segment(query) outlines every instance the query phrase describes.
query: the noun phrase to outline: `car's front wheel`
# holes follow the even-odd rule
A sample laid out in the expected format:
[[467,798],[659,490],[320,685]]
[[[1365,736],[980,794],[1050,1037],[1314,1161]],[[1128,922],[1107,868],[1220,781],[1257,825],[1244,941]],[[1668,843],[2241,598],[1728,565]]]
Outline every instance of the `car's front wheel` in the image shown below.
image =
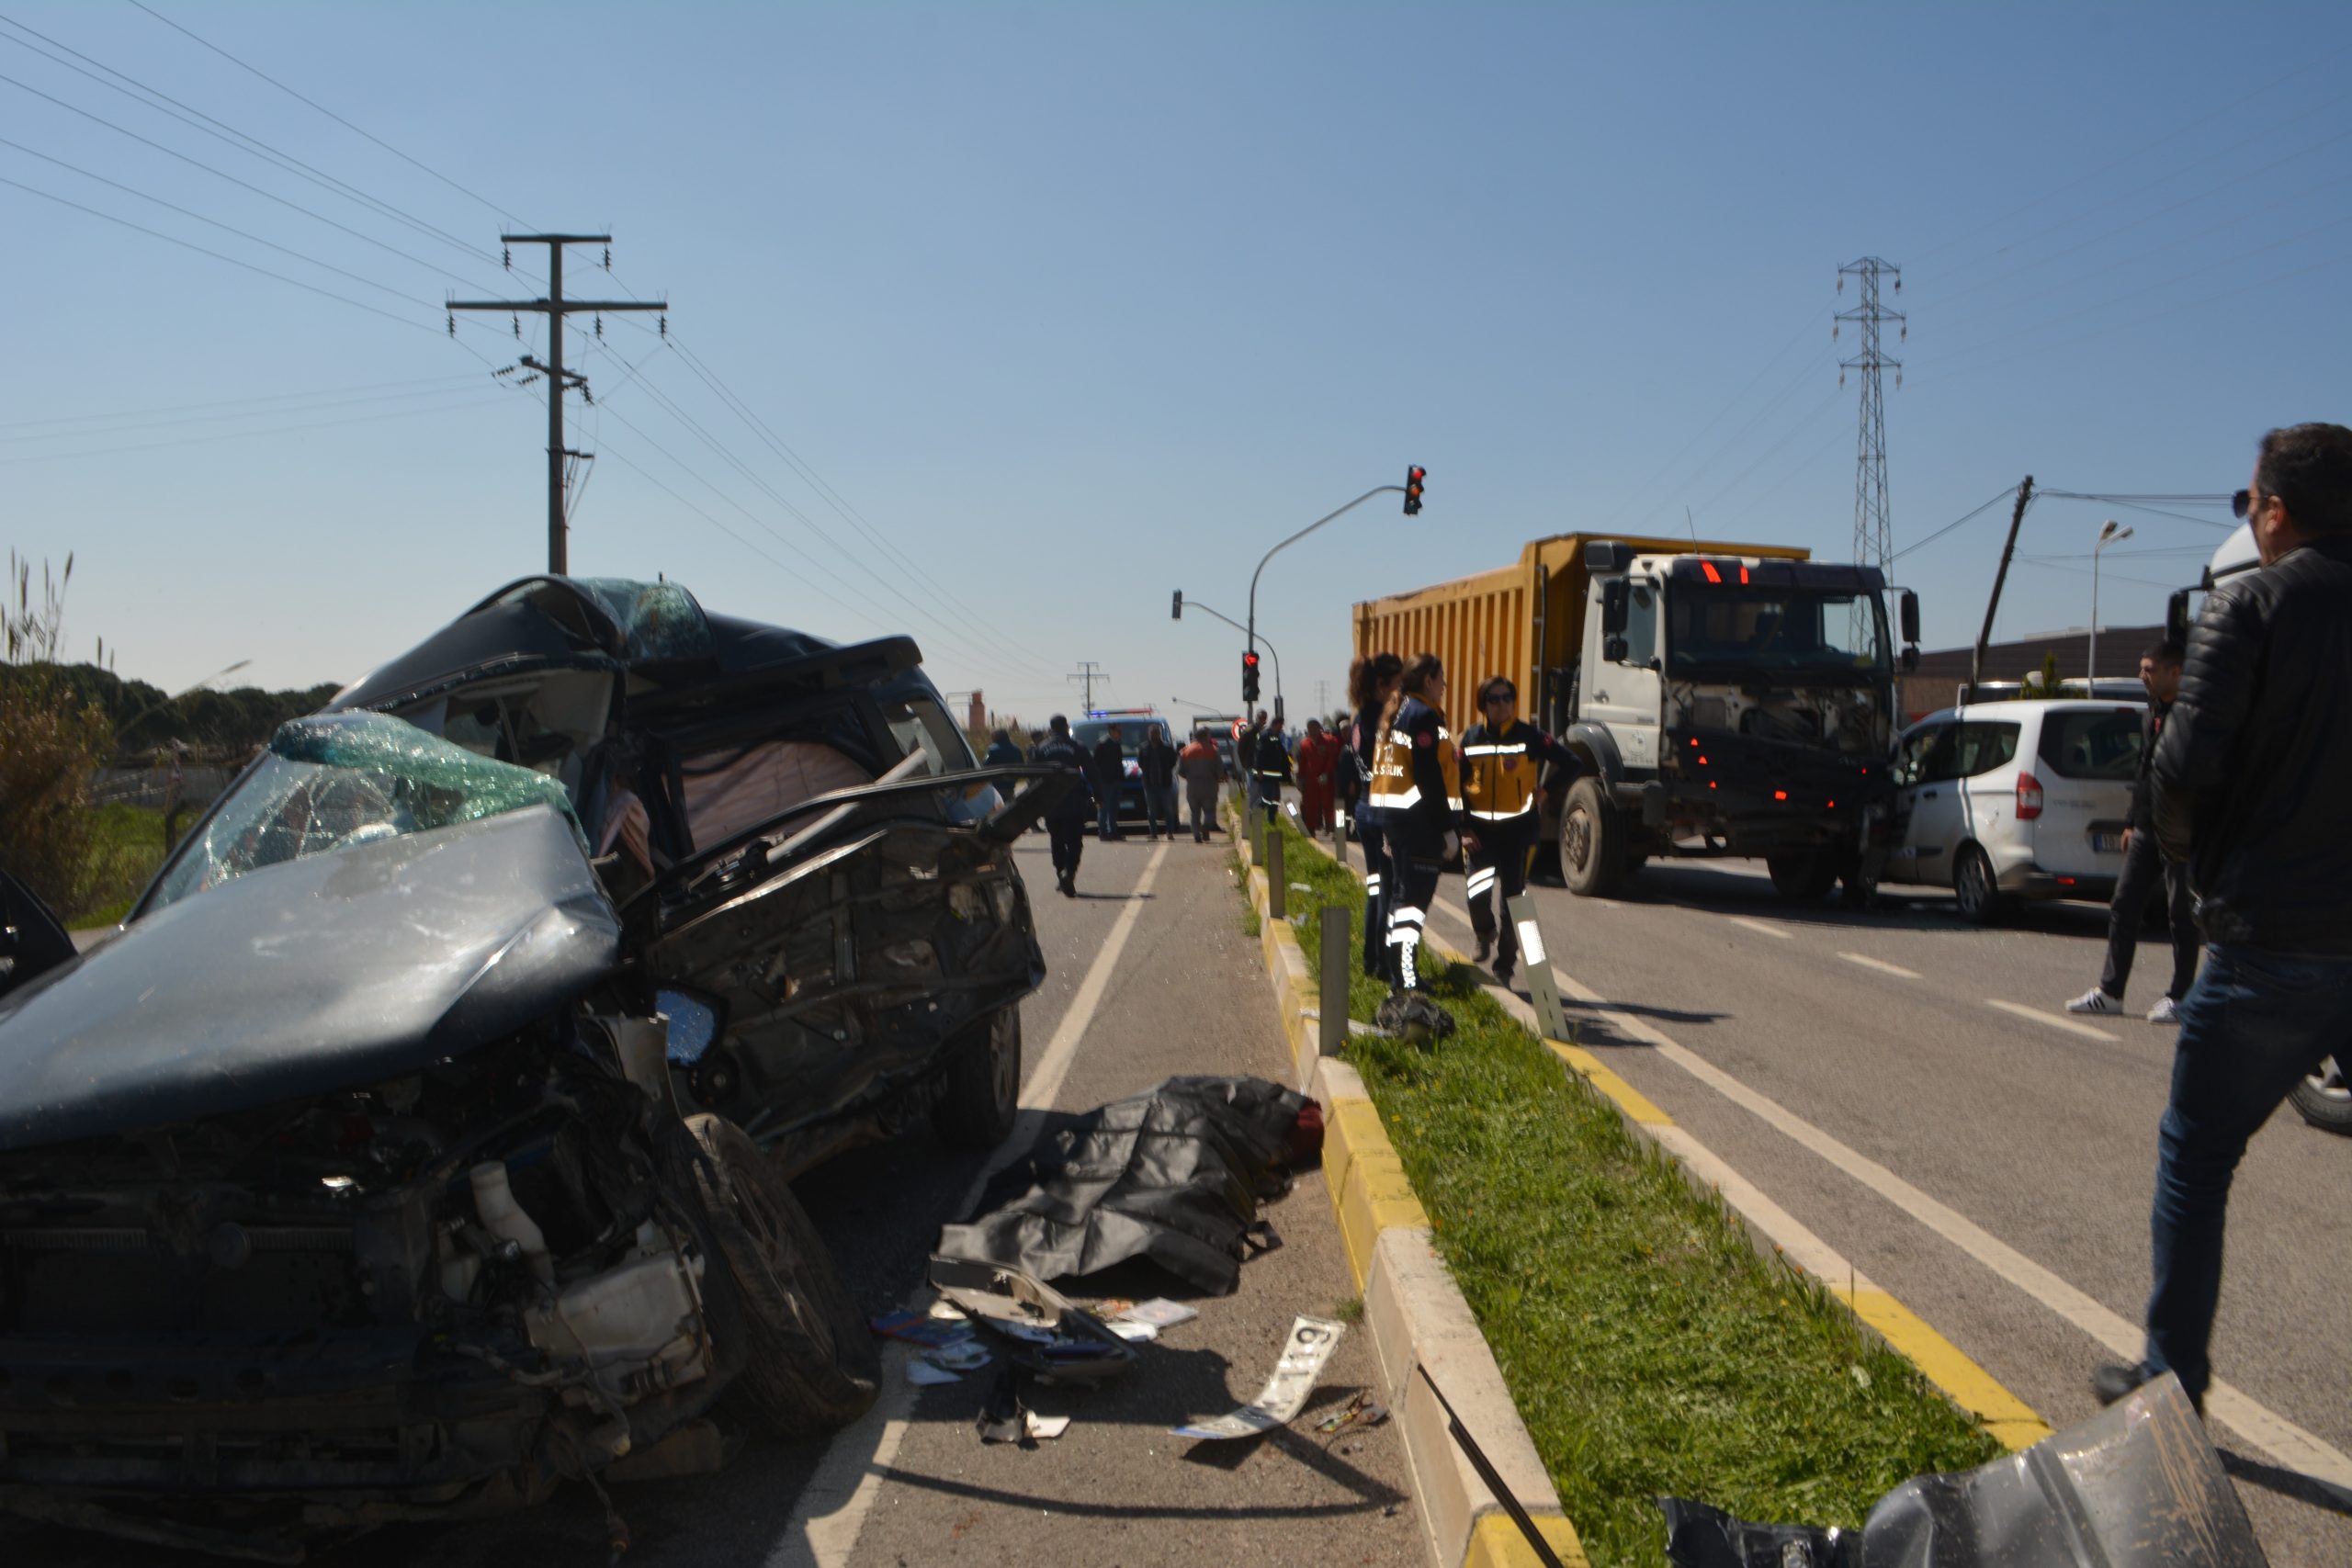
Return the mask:
[[864,1318],[842,1280],[825,1244],[776,1167],[740,1127],[719,1116],[706,1114],[690,1118],[685,1125],[706,1156],[697,1168],[712,1232],[742,1300],[747,1355],[735,1389],[770,1433],[786,1438],[820,1435],[843,1427],[869,1409],[878,1395],[880,1359]]
[[942,1141],[956,1148],[981,1151],[995,1149],[1012,1133],[1016,1120],[1023,1064],[1023,1045],[1019,1007],[1005,1008],[967,1028],[950,1046],[941,1093],[932,1107],[933,1126]]
[[1981,846],[1971,844],[1962,850],[1954,870],[1954,886],[1957,906],[1962,917],[1978,927],[1995,924],[2004,911],[2004,900],[1998,889],[1992,863]]
[[2303,1078],[2293,1089],[2290,1098],[2297,1111],[2312,1125],[2340,1134],[2352,1135],[2352,1082],[2348,1082],[2340,1055],[2324,1060],[2319,1071]]

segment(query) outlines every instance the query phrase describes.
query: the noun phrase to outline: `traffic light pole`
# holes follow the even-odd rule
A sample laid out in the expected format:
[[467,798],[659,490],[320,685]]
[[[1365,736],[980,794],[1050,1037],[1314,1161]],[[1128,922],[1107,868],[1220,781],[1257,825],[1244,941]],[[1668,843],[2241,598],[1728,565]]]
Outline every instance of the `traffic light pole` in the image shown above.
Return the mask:
[[[1199,610],[1237,629],[1249,630],[1242,624],[1195,600],[1181,600],[1182,607]],[[1279,653],[1269,638],[1260,637],[1256,640],[1263,642],[1269,654],[1272,657],[1276,684],[1276,703],[1279,709],[1283,688]]]
[[[1383,493],[1408,493],[1405,486],[1383,485],[1368,491],[1279,542],[1266,552],[1252,575],[1249,598],[1248,625],[1243,627],[1251,651],[1256,648],[1259,638],[1255,631],[1255,596],[1259,581],[1267,563],[1278,553],[1365,502]],[[1280,690],[1279,661],[1277,658],[1277,685]]]

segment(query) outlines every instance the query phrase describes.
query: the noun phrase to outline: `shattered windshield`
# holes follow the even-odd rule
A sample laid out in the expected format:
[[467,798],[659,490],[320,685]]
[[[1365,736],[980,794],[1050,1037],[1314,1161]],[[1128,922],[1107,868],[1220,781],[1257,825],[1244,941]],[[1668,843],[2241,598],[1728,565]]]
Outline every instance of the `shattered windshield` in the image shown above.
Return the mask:
[[594,598],[619,628],[623,641],[622,657],[630,663],[711,657],[715,645],[703,610],[690,592],[676,582],[601,578],[573,579],[575,585]]
[[388,715],[357,711],[290,720],[277,731],[266,753],[209,818],[160,879],[148,908],[159,908],[241,875],[277,863],[479,819],[544,803],[558,809],[579,835],[577,819],[562,785],[553,778],[473,753]]

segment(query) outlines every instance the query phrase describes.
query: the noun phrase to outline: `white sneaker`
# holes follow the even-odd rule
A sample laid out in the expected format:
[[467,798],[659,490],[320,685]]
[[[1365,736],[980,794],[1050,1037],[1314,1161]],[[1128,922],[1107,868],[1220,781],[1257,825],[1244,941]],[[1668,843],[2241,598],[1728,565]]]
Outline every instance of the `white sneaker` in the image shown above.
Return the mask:
[[2175,999],[2166,995],[2146,1015],[2147,1022],[2158,1025],[2178,1025],[2180,1019],[2177,1005]]
[[2065,1011],[2075,1014],[2114,1015],[2122,1012],[2120,1001],[2108,995],[2102,988],[2095,987],[2080,997],[2065,1003]]

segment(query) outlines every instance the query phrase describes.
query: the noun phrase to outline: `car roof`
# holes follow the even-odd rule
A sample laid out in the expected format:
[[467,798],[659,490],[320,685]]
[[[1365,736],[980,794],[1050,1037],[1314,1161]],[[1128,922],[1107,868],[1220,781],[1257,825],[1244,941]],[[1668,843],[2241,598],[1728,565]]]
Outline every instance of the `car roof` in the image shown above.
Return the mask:
[[1948,723],[1963,719],[1984,720],[2013,716],[2021,722],[2030,717],[2036,718],[2053,712],[2106,712],[2145,709],[2146,702],[2115,698],[2107,699],[2063,698],[2059,699],[2021,699],[1984,703],[1939,710],[1923,717],[1905,728],[1905,733],[1932,723]]

